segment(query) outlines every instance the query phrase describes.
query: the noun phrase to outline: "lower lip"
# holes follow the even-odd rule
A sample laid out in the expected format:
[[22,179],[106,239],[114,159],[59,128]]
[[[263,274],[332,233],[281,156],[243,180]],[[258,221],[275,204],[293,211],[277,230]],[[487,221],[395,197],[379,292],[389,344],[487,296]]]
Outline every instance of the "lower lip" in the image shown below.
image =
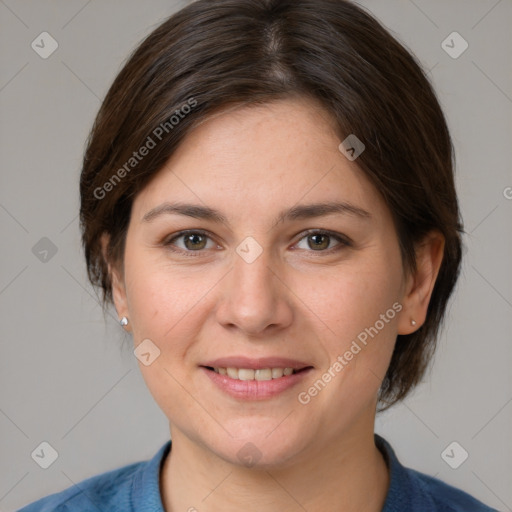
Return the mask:
[[222,375],[204,367],[201,368],[217,387],[234,398],[245,400],[264,400],[275,396],[289,389],[302,381],[312,368],[308,368],[293,374],[275,379],[264,381],[251,380],[245,381],[231,378],[226,375]]

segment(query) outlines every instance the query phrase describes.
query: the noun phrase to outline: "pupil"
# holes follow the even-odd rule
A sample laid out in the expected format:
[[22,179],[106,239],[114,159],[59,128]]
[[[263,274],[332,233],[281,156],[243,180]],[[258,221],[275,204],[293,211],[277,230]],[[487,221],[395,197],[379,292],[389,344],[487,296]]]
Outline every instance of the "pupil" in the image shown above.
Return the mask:
[[314,245],[316,248],[325,246],[325,241],[327,238],[327,236],[326,235],[318,234],[314,234],[316,235],[311,235],[314,241]]
[[202,235],[196,234],[191,234],[187,236],[187,241],[191,243],[192,247],[195,248],[201,247],[201,241]]

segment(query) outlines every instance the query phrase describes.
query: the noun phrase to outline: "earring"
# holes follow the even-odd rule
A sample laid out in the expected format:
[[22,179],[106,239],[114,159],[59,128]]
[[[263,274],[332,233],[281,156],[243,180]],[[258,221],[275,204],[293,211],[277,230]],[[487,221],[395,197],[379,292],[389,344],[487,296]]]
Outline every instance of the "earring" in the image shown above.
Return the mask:
[[128,321],[129,322],[127,317],[125,316],[123,316],[120,321],[119,320],[120,325],[124,327],[124,326],[128,325]]
[[411,321],[411,325],[414,326],[416,326],[417,322],[413,319]]

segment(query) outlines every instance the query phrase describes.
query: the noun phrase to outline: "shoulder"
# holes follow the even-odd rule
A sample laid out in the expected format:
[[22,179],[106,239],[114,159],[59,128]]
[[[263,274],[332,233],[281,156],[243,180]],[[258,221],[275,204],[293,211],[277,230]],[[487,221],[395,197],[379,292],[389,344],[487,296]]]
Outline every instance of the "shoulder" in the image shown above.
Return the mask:
[[497,512],[496,509],[491,508],[476,499],[467,493],[459,489],[445,483],[438,479],[408,468],[407,467],[411,480],[416,482],[418,488],[424,496],[429,497],[435,507],[433,510],[441,512]]
[[375,443],[383,454],[390,471],[390,484],[384,507],[382,512],[423,512],[427,510],[431,512],[497,512],[496,510],[487,506],[467,493],[445,483],[438,479],[412,469],[404,467],[399,461],[389,443],[379,436],[375,434]]
[[130,499],[129,496],[134,476],[145,463],[139,462],[100,474],[79,482],[60,492],[42,498],[22,508],[17,512],[68,512],[80,510],[120,510],[114,504]]
[[161,465],[171,448],[171,441],[169,440],[159,449],[152,459],[131,464],[86,479],[60,492],[45,497],[22,508],[17,512],[63,512],[92,511],[126,512],[140,510],[150,505],[152,512],[163,512],[159,486],[159,477]]

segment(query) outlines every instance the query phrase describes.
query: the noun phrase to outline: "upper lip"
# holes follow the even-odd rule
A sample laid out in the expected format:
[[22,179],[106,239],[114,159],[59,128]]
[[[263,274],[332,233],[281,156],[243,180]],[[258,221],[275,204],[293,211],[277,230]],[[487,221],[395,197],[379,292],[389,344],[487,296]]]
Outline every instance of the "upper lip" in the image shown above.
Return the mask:
[[312,366],[310,364],[294,359],[278,357],[272,357],[250,358],[242,356],[230,356],[209,361],[201,365],[202,366],[216,368],[237,368],[250,369],[281,368],[291,368],[297,370]]

